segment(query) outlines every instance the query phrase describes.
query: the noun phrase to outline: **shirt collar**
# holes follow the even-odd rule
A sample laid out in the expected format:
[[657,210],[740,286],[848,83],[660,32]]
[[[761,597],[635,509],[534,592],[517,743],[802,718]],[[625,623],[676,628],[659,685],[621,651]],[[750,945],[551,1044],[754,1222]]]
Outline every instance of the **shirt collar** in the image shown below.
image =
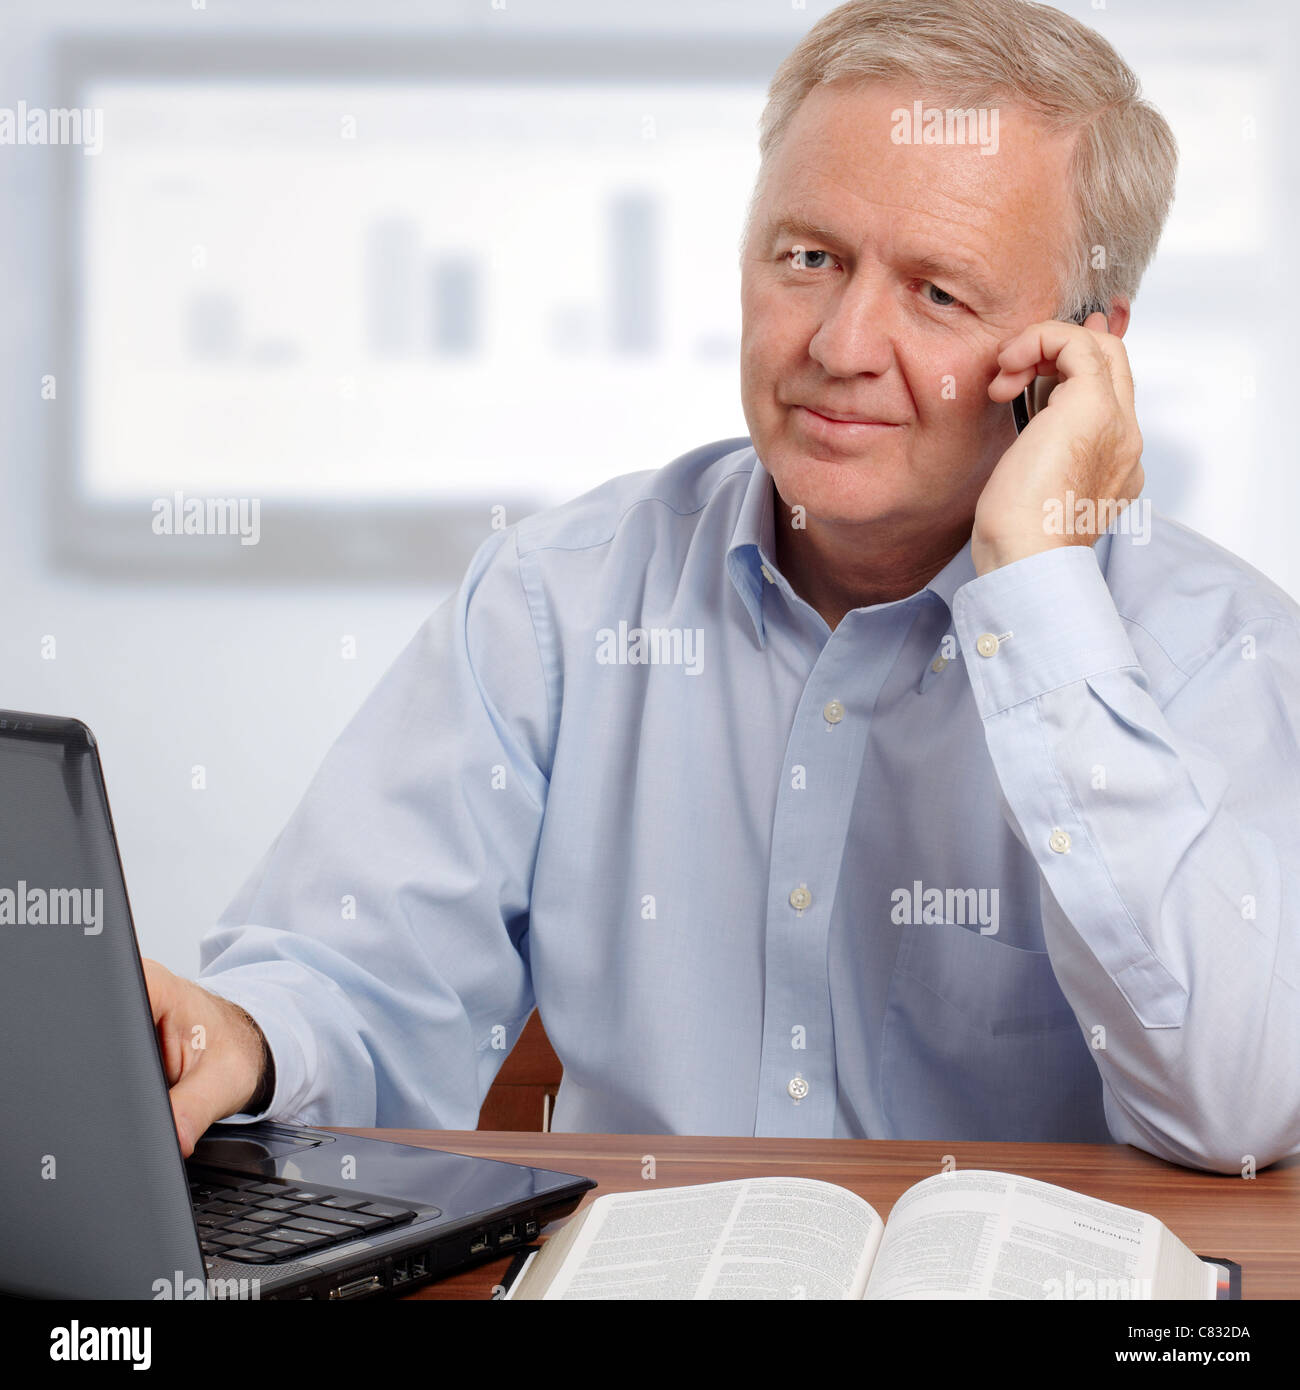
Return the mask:
[[771,573],[776,574],[774,559],[774,487],[770,475],[751,448],[752,471],[743,496],[726,555],[726,563],[730,578],[750,616],[761,646],[765,645],[762,587],[767,581],[763,573],[764,565]]
[[[763,607],[764,565],[774,575],[778,573],[774,558],[774,486],[770,475],[752,450],[753,468],[743,496],[726,555],[727,570],[752,620],[761,645],[765,645]],[[951,614],[952,602],[957,589],[975,577],[969,540],[924,587],[942,600]]]
[[940,597],[951,613],[953,598],[957,589],[976,577],[971,552],[971,543],[969,537],[963,546],[927,584],[924,588]]

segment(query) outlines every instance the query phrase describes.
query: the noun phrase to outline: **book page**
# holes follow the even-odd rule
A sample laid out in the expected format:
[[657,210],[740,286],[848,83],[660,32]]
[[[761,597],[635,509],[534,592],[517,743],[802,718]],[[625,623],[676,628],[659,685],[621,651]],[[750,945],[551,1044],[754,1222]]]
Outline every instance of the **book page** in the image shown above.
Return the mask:
[[1162,1227],[1158,1234],[1157,1266],[1154,1285],[1155,1298],[1184,1300],[1191,1299],[1216,1299],[1218,1281],[1221,1273],[1227,1274],[1221,1266],[1202,1260],[1169,1230]]
[[1204,1297],[1204,1293],[1163,1293],[1156,1284],[1163,1226],[1153,1217],[1034,1180],[979,1169],[939,1174],[911,1187],[894,1205],[866,1294],[867,1299],[949,1298],[984,1299],[1149,1299],[1153,1297]]
[[525,1278],[541,1252],[533,1249],[528,1255],[516,1275],[498,1301],[513,1301],[518,1293],[525,1287]]
[[1220,1283],[1223,1287],[1222,1297],[1226,1299],[1231,1296],[1231,1284],[1232,1276],[1230,1270],[1222,1264],[1201,1260],[1197,1257],[1208,1272],[1207,1290],[1201,1295],[1191,1295],[1195,1297],[1202,1297],[1212,1300],[1218,1300],[1220,1296]]
[[549,1299],[861,1299],[884,1225],[869,1204],[845,1189],[810,1179],[764,1178],[608,1195],[595,1200],[569,1252],[542,1297]]

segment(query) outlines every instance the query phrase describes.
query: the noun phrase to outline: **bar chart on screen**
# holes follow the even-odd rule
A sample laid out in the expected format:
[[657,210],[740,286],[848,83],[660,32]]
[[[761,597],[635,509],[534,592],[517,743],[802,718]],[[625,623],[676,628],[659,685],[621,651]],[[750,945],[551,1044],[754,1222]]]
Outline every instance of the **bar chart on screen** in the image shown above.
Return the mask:
[[739,340],[737,237],[757,163],[753,132],[762,93],[739,87],[461,82],[415,84],[144,82],[116,79],[91,89],[114,134],[105,153],[86,170],[80,238],[86,392],[81,476],[88,494],[113,499],[187,489],[280,496],[452,499],[531,492],[541,504],[564,499],[616,473],[649,466],[741,424],[736,389]]

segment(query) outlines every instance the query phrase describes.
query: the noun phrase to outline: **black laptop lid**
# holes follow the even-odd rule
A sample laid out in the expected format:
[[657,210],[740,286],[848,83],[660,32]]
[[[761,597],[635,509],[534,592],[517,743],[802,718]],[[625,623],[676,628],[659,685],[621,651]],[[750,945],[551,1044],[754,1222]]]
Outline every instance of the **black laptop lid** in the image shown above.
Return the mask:
[[0,711],[0,1292],[39,1297],[152,1298],[156,1281],[204,1278],[183,1165],[175,1132],[94,738],[79,720]]

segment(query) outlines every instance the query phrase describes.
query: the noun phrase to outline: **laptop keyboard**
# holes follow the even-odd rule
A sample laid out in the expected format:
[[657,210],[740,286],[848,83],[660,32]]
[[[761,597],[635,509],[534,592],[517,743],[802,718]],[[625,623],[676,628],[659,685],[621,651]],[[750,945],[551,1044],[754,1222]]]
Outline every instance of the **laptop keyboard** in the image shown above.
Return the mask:
[[344,1194],[288,1181],[261,1181],[225,1173],[191,1173],[189,1187],[203,1255],[247,1263],[268,1264],[314,1252],[405,1223],[414,1218],[417,1212],[363,1195]]

